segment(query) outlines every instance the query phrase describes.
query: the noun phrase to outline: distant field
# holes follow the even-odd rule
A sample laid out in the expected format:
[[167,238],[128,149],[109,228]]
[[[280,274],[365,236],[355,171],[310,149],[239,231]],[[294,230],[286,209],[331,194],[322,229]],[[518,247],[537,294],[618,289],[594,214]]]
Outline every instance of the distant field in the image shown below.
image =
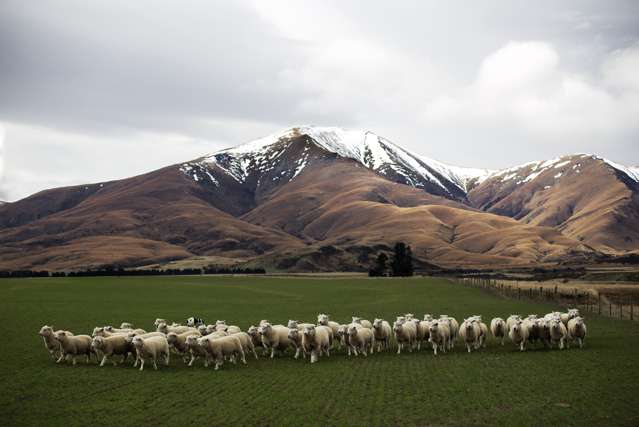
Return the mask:
[[366,359],[336,354],[313,365],[289,356],[275,360],[247,358],[248,366],[226,365],[218,372],[198,366],[188,369],[175,357],[168,368],[139,372],[131,366],[54,365],[36,332],[46,323],[78,333],[89,333],[94,326],[128,321],[149,330],[156,316],[178,321],[195,314],[210,322],[221,318],[245,328],[264,318],[283,324],[290,318],[312,321],[320,311],[343,323],[353,315],[391,319],[404,312],[454,315],[459,319],[472,314],[482,314],[486,320],[498,315],[544,313],[556,308],[548,305],[503,299],[440,279],[415,279],[224,277],[122,277],[118,278],[72,278],[0,280],[0,321],[3,338],[0,354],[0,419],[3,425],[217,425],[461,425],[639,425],[639,324],[594,316],[587,319],[590,334],[585,349],[519,351],[511,345],[502,347],[490,338],[487,349],[469,355],[458,345],[454,352],[433,357],[432,350],[409,354],[377,354]]

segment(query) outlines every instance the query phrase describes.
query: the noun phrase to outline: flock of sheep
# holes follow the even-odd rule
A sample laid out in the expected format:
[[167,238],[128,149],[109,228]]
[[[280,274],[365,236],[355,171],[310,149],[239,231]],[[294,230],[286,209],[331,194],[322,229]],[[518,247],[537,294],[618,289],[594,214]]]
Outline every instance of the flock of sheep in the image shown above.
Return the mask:
[[[87,363],[93,353],[103,366],[109,360],[116,366],[115,356],[119,356],[123,364],[130,355],[135,357],[134,368],[140,363],[140,372],[144,369],[145,360],[150,360],[156,370],[158,359],[168,365],[171,351],[191,367],[197,359],[202,359],[205,367],[214,362],[216,371],[227,360],[236,363],[238,359],[245,364],[247,352],[258,358],[256,348],[262,348],[263,354],[273,358],[277,352],[294,349],[296,358],[310,356],[310,363],[317,362],[322,355],[329,356],[331,350],[346,347],[348,355],[365,355],[390,350],[392,340],[396,343],[398,355],[403,350],[419,350],[430,342],[434,354],[453,349],[456,341],[461,338],[468,352],[485,347],[489,329],[480,316],[471,316],[459,324],[455,318],[445,315],[435,318],[427,313],[421,321],[409,313],[398,317],[392,326],[384,319],[376,319],[372,322],[354,316],[350,324],[340,324],[330,320],[326,314],[318,315],[317,324],[289,320],[288,325],[273,325],[265,320],[243,332],[239,327],[220,320],[207,326],[200,318],[189,317],[186,325],[170,324],[165,319],[155,319],[155,333],[135,328],[125,321],[119,328],[108,326],[94,328],[92,335],[77,335],[65,330],[54,331],[52,326],[43,326],[39,333],[52,358],[58,363],[71,359],[75,366],[77,356],[85,356]],[[506,336],[522,351],[534,343],[541,343],[545,347],[558,346],[561,350],[575,340],[582,348],[587,330],[584,321],[576,308],[565,313],[554,312],[541,317],[533,315],[523,318],[518,315],[512,315],[506,319],[495,318],[490,321],[490,332],[503,346]]]

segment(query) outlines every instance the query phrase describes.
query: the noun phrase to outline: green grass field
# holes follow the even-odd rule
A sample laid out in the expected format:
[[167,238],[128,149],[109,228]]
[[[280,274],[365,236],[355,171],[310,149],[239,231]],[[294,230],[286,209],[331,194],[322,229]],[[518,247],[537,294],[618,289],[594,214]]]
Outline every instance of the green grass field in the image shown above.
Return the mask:
[[517,351],[512,344],[501,347],[491,337],[485,350],[468,355],[459,343],[454,352],[433,357],[432,350],[409,354],[377,354],[367,359],[335,354],[313,365],[289,356],[273,360],[247,358],[248,366],[226,364],[218,373],[200,366],[187,368],[175,357],[169,367],[139,372],[130,365],[99,368],[96,364],[54,365],[36,332],[46,323],[78,333],[89,333],[94,326],[128,321],[148,330],[157,316],[181,322],[188,316],[198,315],[210,322],[221,318],[245,328],[263,318],[283,324],[290,318],[314,321],[318,312],[327,312],[333,319],[344,323],[353,315],[391,320],[404,312],[446,314],[461,318],[478,313],[488,320],[497,315],[544,313],[556,308],[548,305],[502,299],[440,279],[288,278],[246,277],[127,277],[107,278],[14,279],[0,281],[0,318],[2,329],[0,416],[3,425],[271,425],[607,425],[639,425],[639,324],[600,317],[587,318],[590,336],[584,349]]

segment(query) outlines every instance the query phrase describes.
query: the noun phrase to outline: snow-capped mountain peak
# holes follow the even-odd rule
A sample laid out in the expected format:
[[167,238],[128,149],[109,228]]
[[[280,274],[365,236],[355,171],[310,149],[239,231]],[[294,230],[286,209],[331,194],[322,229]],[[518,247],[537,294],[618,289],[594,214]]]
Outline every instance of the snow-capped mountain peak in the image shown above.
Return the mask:
[[[255,172],[265,173],[274,168],[278,158],[286,152],[290,141],[299,137],[305,137],[316,146],[326,152],[357,161],[364,166],[394,181],[404,183],[415,187],[427,189],[431,192],[455,199],[463,199],[470,188],[471,184],[478,183],[495,171],[489,170],[452,166],[409,151],[374,133],[366,130],[352,130],[336,127],[298,126],[281,131],[236,147],[228,148],[204,157],[201,162],[219,167],[239,182],[245,182],[248,176]],[[289,176],[292,181],[309,163],[306,148],[299,156]],[[192,167],[191,163],[182,167]]]

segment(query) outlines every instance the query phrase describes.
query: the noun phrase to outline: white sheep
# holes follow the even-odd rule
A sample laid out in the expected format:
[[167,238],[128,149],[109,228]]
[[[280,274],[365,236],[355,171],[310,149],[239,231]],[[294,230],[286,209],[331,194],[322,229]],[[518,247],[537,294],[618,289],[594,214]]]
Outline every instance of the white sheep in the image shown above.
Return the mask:
[[491,320],[490,327],[491,332],[494,338],[500,340],[502,347],[504,344],[504,339],[507,333],[506,323],[501,317],[496,317]]
[[294,358],[298,360],[300,353],[304,359],[307,353],[304,348],[302,342],[303,333],[297,328],[289,328],[288,337],[291,343],[295,350]]
[[348,328],[349,344],[355,356],[358,356],[358,351],[366,357],[367,357],[369,351],[373,355],[374,345],[374,335],[372,329],[364,327],[358,327],[352,324]]
[[166,337],[170,349],[173,348],[176,354],[182,357],[185,364],[188,362],[188,350],[186,342],[188,336],[202,336],[199,332],[188,331],[179,334],[174,332],[170,332]]
[[332,331],[334,341],[337,345],[337,349],[341,349],[341,341],[338,337],[339,323],[329,320],[329,316],[325,314],[318,314],[318,325],[321,325],[330,327]]
[[423,320],[429,322],[433,320],[433,316],[430,314],[424,314]]
[[365,319],[359,318],[361,317],[352,317],[352,323],[357,323],[364,327],[365,328],[373,330],[372,329],[372,323],[369,321]]
[[572,341],[577,340],[580,348],[583,348],[583,344],[586,337],[587,332],[587,328],[582,317],[578,316],[569,320],[567,329],[569,342]]
[[560,319],[555,318],[555,319],[549,321],[550,333],[550,338],[551,344],[558,344],[560,350],[563,349],[568,336],[567,328]]
[[429,330],[430,334],[429,341],[432,345],[435,357],[439,348],[445,353],[448,346],[448,342],[450,338],[450,330],[448,322],[441,322],[438,320],[434,320],[430,323]]
[[246,364],[245,355],[240,339],[237,335],[229,335],[224,337],[214,338],[209,336],[205,336],[198,339],[198,343],[208,354],[215,364],[215,370],[217,370],[223,365],[225,356],[227,357],[235,364],[238,356],[239,356],[243,364]]
[[165,323],[161,323],[157,328],[157,332],[161,332],[168,335],[171,331],[172,332],[179,334],[187,332],[199,333],[198,329],[193,327],[179,325],[177,326],[170,326]]
[[265,349],[270,350],[270,359],[274,358],[275,352],[277,350],[284,352],[288,347],[292,345],[290,339],[288,338],[289,328],[282,325],[272,325],[268,322],[260,326],[258,330],[261,336],[263,345]]
[[317,362],[323,353],[327,356],[330,356],[330,351],[331,341],[329,338],[329,333],[333,331],[328,326],[318,325],[319,326],[311,325],[304,327],[301,339],[301,345],[305,352],[310,353],[310,362],[313,363]]
[[522,320],[521,316],[517,314],[512,314],[507,318],[506,323],[506,327],[507,331],[510,331],[511,328],[514,323],[519,320]]
[[226,332],[229,336],[233,336],[238,337],[241,343],[244,353],[252,352],[256,360],[259,358],[255,350],[251,337],[245,332],[236,332],[230,333]]
[[[450,332],[450,336],[448,342],[448,348],[453,350],[455,341],[458,337],[459,333],[459,324],[457,320],[453,317],[444,314],[439,316],[439,321],[448,323],[449,328]],[[479,320],[481,321],[481,317]]]
[[[135,352],[135,350],[130,342],[128,342],[127,337],[123,335],[113,335],[108,337],[98,336],[94,337],[91,344],[99,360],[101,355],[100,367],[104,366],[108,359],[116,355],[122,356],[120,363],[124,363],[128,357],[129,353]],[[118,363],[114,360],[112,362],[115,367]]]
[[258,347],[262,348],[262,354],[264,355],[266,351],[263,345],[261,337],[257,326],[252,325],[248,328],[247,333],[250,336],[253,343],[254,347]]
[[120,326],[120,329],[134,329],[133,324],[129,322],[122,322]]
[[[43,338],[44,343],[45,347],[49,352],[53,360],[57,360],[61,354],[61,345],[59,341],[55,338],[55,333],[58,331],[54,331],[53,326],[44,325],[40,330],[38,334]],[[64,331],[68,334],[72,336],[73,334],[68,331]]]
[[145,362],[145,358],[150,358],[153,362],[154,369],[157,370],[157,360],[160,358],[164,358],[164,362],[167,367],[169,365],[170,351],[168,342],[166,338],[162,336],[153,336],[146,338],[142,338],[142,336],[135,336],[132,341],[132,342],[137,354],[137,360],[139,360],[141,365],[139,370],[143,371]]
[[382,319],[377,318],[373,322],[373,327],[374,337],[378,354],[382,349],[386,350],[390,349],[390,342],[393,332],[391,327],[389,323]]
[[581,315],[578,309],[569,309],[567,313],[562,313],[560,314],[560,318],[562,322],[565,326],[567,326],[569,321]]
[[415,324],[416,332],[415,344],[418,351],[421,350],[422,343],[427,343],[430,336],[429,330],[430,322],[428,321],[421,321],[414,318],[410,321]]
[[80,355],[85,355],[87,364],[93,351],[91,345],[91,337],[87,335],[73,335],[66,331],[59,330],[55,332],[54,336],[57,341],[60,342],[61,347],[60,357],[58,358],[57,363],[64,361],[67,357],[71,357],[73,365],[76,365],[76,357]]
[[481,329],[479,323],[472,319],[465,319],[462,323],[460,327],[459,333],[466,346],[468,353],[471,353],[472,349],[476,349],[479,348],[479,341],[481,333]]
[[[190,359],[188,363],[188,367],[192,366],[195,361],[196,360],[201,357],[204,359],[204,366],[208,367],[209,362],[209,358],[208,354],[204,348],[199,345],[198,340],[202,337],[199,335],[192,334],[187,336],[185,343],[186,348],[189,355],[190,355]],[[218,334],[227,334],[224,332],[215,332],[209,335]]]
[[408,350],[412,352],[415,345],[416,335],[416,327],[414,322],[404,320],[404,321],[398,320],[393,325],[393,330],[398,347],[397,354],[401,354],[401,350],[408,346]]
[[528,328],[525,327],[521,319],[517,319],[512,322],[508,335],[512,342],[520,348],[520,351],[525,351],[528,338]]

